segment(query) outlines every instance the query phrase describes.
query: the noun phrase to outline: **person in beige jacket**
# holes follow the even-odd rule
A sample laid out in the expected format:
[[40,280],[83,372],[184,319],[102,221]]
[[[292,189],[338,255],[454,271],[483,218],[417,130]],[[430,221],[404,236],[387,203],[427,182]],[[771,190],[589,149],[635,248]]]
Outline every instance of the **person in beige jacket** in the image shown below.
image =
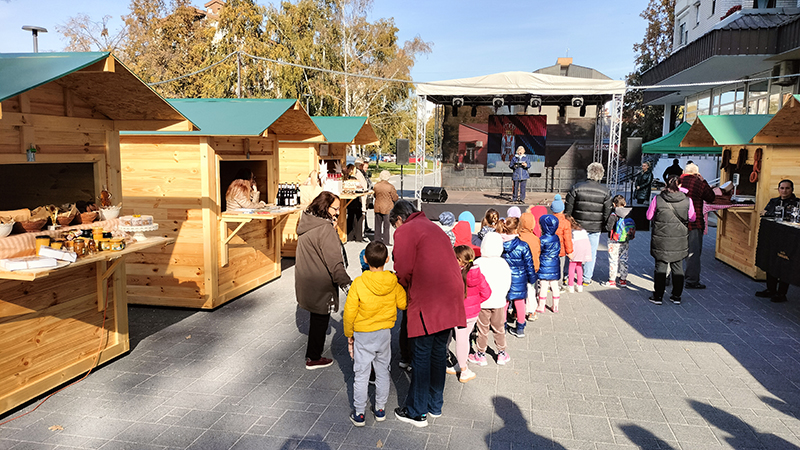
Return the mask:
[[306,369],[312,370],[329,366],[334,362],[330,359],[322,357],[326,334],[330,318],[330,313],[339,309],[338,288],[348,291],[351,280],[346,271],[342,245],[334,226],[339,215],[340,199],[330,192],[324,191],[318,195],[301,215],[297,228],[298,240],[296,254],[295,277],[295,289],[297,302],[301,308],[310,312],[310,319],[306,357]]
[[385,170],[380,173],[380,181],[374,185],[373,189],[375,198],[374,206],[375,220],[375,229],[374,240],[383,242],[386,246],[391,246],[391,226],[389,223],[389,215],[395,203],[399,198],[398,194],[394,186],[388,181],[391,176],[389,171]]

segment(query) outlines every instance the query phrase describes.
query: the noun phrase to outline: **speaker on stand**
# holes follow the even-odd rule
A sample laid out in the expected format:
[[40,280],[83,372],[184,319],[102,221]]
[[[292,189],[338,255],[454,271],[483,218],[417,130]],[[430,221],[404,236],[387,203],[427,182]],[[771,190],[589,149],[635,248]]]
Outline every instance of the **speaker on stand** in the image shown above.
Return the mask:
[[426,186],[422,188],[421,195],[421,200],[424,202],[443,203],[447,201],[448,195],[445,189],[441,187]]

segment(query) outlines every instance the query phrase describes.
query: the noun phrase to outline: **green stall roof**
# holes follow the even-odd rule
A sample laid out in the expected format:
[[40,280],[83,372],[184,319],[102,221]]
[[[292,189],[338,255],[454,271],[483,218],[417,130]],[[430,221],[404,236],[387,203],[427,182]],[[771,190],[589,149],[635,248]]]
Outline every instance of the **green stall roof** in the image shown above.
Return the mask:
[[684,137],[692,125],[687,122],[683,122],[671,132],[663,136],[648,142],[642,144],[642,153],[647,154],[721,154],[721,147],[681,147],[680,144]]
[[772,119],[773,115],[702,115],[698,117],[681,142],[682,147],[721,146],[744,145],[749,144],[757,133]]
[[367,117],[362,116],[352,117],[328,116],[316,116],[311,118],[324,136],[326,142],[333,143],[346,143],[360,145],[378,144],[379,140],[375,134],[369,122]]
[[0,101],[10,98],[75,72],[109,57],[110,52],[61,52],[57,53],[16,53],[0,54]]
[[257,136],[262,134],[289,109],[297,102],[292,99],[168,99],[169,103],[179,111],[199,126],[202,131],[189,133],[211,136]]

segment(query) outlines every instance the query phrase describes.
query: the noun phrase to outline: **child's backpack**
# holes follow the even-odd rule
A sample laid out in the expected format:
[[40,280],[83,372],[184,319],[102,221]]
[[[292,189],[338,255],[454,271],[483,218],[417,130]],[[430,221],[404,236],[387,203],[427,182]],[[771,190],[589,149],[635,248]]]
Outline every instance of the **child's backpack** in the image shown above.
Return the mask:
[[620,242],[627,242],[633,240],[635,237],[636,226],[634,220],[629,217],[624,218],[619,218],[616,222],[614,229],[610,235],[610,240]]

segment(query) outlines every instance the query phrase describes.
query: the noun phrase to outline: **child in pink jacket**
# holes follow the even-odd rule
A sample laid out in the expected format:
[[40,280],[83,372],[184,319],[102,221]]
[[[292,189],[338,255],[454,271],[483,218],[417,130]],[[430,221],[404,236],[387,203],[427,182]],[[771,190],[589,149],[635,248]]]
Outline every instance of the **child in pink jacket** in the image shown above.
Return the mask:
[[491,289],[479,268],[473,264],[475,254],[472,248],[466,245],[461,245],[454,248],[455,253],[462,271],[462,275],[464,279],[466,294],[464,302],[466,320],[466,328],[456,328],[455,332],[456,338],[456,356],[460,369],[459,382],[466,383],[477,375],[466,366],[470,348],[469,337],[477,321],[481,308],[481,303],[491,296]]

